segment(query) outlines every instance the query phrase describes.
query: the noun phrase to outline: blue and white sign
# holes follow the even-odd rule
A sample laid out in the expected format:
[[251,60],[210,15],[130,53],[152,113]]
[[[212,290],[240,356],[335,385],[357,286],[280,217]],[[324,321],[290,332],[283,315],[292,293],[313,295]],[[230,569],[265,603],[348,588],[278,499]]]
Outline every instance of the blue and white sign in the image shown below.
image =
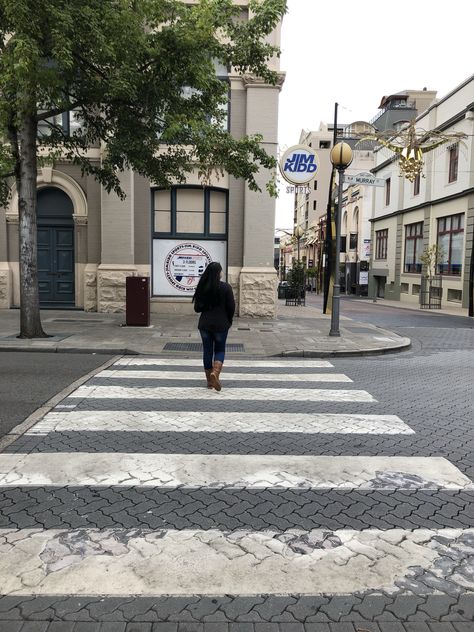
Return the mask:
[[155,239],[153,243],[153,296],[192,296],[194,292],[200,277],[209,263],[213,261],[219,261],[224,271],[226,270],[226,242],[210,240],[197,241],[193,240]]
[[280,170],[283,177],[290,183],[296,185],[306,184],[313,179],[319,168],[318,156],[314,150],[306,145],[295,145],[286,150],[280,160]]

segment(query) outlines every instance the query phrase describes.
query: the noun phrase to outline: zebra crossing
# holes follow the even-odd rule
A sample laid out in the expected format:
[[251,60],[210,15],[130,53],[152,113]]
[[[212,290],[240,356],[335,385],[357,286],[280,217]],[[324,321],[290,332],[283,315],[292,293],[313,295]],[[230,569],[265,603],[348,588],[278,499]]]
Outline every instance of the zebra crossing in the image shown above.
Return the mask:
[[[439,456],[348,454],[319,454],[317,447],[323,437],[344,436],[347,442],[370,436],[415,437],[414,429],[396,415],[370,412],[377,400],[326,361],[229,360],[224,365],[222,392],[207,390],[200,361],[152,358],[121,358],[71,394],[0,455],[0,614],[3,599],[45,597],[53,601],[67,598],[156,599],[155,620],[168,620],[164,602],[215,598],[217,621],[234,620],[224,607],[231,597],[273,595],[287,601],[345,596],[356,604],[366,597],[387,599],[416,596],[432,603],[433,591],[440,595],[473,591],[474,530],[461,523],[455,528],[429,521],[436,513],[435,502],[454,503],[461,497],[457,518],[465,508],[474,484],[451,461]],[[311,445],[310,452],[284,454],[284,445],[269,449],[271,444],[296,438]],[[240,440],[254,443],[252,453],[244,454],[235,447]],[[423,515],[427,497],[435,508]],[[278,621],[278,612],[268,613],[268,621]],[[255,620],[250,609],[240,620]],[[81,607],[70,615],[81,621]],[[449,566],[449,586],[442,587]],[[318,616],[316,604],[310,614]],[[280,614],[285,622],[291,614]]]

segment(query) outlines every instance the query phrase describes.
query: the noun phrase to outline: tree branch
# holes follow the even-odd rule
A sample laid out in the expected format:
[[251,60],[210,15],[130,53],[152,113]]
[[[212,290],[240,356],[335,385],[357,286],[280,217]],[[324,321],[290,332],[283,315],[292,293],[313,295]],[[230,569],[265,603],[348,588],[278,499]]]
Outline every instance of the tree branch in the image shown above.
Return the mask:
[[81,101],[77,101],[69,104],[67,108],[59,108],[51,109],[47,111],[43,112],[36,117],[37,122],[48,119],[58,115],[72,110],[81,105]]
[[0,173],[0,179],[4,179],[8,178],[13,177],[16,175],[14,171],[12,171],[8,173]]

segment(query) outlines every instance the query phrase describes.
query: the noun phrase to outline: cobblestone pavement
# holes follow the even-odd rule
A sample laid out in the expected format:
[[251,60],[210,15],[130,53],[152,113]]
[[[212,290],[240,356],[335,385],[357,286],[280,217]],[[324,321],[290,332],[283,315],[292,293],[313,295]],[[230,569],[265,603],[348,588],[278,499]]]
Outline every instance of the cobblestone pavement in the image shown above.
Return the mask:
[[474,494],[469,485],[474,478],[472,384],[474,364],[468,341],[442,353],[433,346],[393,356],[325,361],[226,362],[222,393],[209,392],[197,382],[198,361],[124,358],[73,393],[0,456],[0,632],[404,632],[474,632]]

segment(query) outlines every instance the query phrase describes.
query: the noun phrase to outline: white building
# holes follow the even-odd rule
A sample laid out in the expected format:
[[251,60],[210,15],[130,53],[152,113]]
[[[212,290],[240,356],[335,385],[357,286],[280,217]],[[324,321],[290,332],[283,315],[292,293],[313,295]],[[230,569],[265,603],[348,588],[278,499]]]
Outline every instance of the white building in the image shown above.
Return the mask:
[[423,268],[420,256],[427,247],[436,244],[445,252],[436,270],[442,275],[442,306],[468,307],[469,270],[473,236],[474,210],[474,75],[441,99],[416,118],[416,130],[437,130],[445,133],[460,132],[467,134],[466,140],[459,143],[448,143],[424,155],[425,161],[423,176],[412,183],[399,175],[397,158],[383,149],[375,151],[376,163],[373,171],[377,177],[385,180],[385,188],[375,190],[372,225],[372,239],[373,243],[369,293],[418,305]]

